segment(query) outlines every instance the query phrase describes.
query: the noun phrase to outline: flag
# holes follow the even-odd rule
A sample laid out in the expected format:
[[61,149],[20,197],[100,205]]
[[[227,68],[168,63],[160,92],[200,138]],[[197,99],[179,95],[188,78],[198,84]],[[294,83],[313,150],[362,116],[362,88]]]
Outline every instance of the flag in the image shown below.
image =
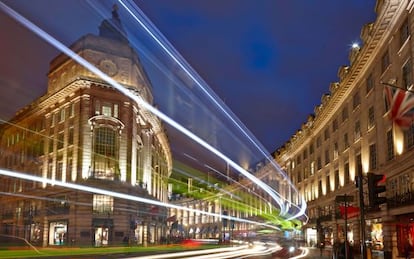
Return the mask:
[[384,86],[384,95],[388,110],[388,117],[391,121],[397,125],[402,128],[406,128],[410,127],[413,122],[414,118],[414,98],[411,93],[402,89],[396,89],[389,86]]

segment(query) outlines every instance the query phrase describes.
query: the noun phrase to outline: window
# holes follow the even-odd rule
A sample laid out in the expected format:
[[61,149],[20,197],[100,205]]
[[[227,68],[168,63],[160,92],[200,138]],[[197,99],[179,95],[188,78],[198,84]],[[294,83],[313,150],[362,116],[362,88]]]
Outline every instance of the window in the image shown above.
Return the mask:
[[333,155],[334,159],[337,159],[339,155],[339,149],[338,144],[336,141],[334,144],[334,148]]
[[389,54],[387,50],[383,55],[381,59],[381,70],[383,74],[389,66],[390,64]]
[[338,123],[337,119],[334,119],[333,122],[332,126],[333,130],[334,133],[337,129],[338,131]]
[[325,152],[325,165],[329,164],[330,162],[329,149],[326,149]]
[[307,155],[308,155],[306,148],[303,152],[303,158],[304,160],[307,159]]
[[353,109],[356,109],[360,104],[360,97],[359,92],[356,92],[353,97]]
[[115,117],[117,118],[119,114],[119,105],[117,104],[113,104],[109,102],[102,102],[98,100],[96,100],[95,103],[95,114],[97,115],[101,114],[110,117]]
[[49,145],[48,146],[48,151],[49,153],[53,152],[53,136],[49,138],[48,141]]
[[64,122],[65,118],[65,108],[63,108],[60,110],[59,117],[59,122]]
[[109,128],[100,128],[96,129],[95,142],[95,152],[98,154],[113,157],[115,154],[115,140],[116,136],[115,135],[115,131]]
[[347,120],[348,118],[348,110],[346,106],[345,106],[342,111],[342,120],[343,122]]
[[62,155],[59,155],[57,159],[58,159],[57,163],[56,174],[56,180],[64,180],[63,177],[63,162],[62,158],[63,159]]
[[309,148],[309,153],[312,155],[314,152],[314,147],[312,143]]
[[355,141],[359,139],[360,139],[361,135],[360,122],[359,120],[355,122],[354,129],[354,139]]
[[320,198],[322,195],[322,180],[319,180],[318,185],[318,192]]
[[403,45],[406,41],[410,35],[410,33],[408,19],[406,19],[402,25],[400,29],[400,46],[404,46]]
[[102,107],[102,113],[103,115],[111,117],[112,115],[112,107],[107,104],[104,104]]
[[66,175],[67,173],[67,178],[65,179],[70,180],[71,178],[73,159],[72,151],[68,153],[67,158],[67,170]]
[[370,170],[373,170],[377,168],[377,159],[376,144],[371,144],[369,147],[369,153],[370,165],[369,163]]
[[394,152],[393,135],[392,130],[389,130],[387,133],[387,158],[388,160],[392,160],[394,157]]
[[64,146],[64,132],[59,132],[58,134],[57,147],[58,149],[62,149]]
[[117,143],[117,132],[110,128],[103,127],[101,128],[96,128],[94,134],[94,147],[93,166],[92,170],[94,179],[95,178],[112,180],[119,178],[119,169],[117,153],[118,144]]
[[313,160],[310,165],[311,176],[312,175],[315,173],[315,163]]
[[344,162],[344,180],[345,184],[349,184],[350,180],[349,164],[347,161],[345,164]]
[[118,104],[114,104],[114,117],[118,118]]
[[93,199],[93,213],[99,214],[103,214],[112,213],[113,211],[113,197],[105,195],[100,195],[94,194]]
[[321,157],[318,157],[317,160],[317,170],[320,170],[322,167]]
[[324,137],[325,141],[329,139],[330,135],[329,132],[329,128],[326,128],[324,133]]
[[350,148],[348,147],[350,146],[349,141],[348,135],[346,132],[344,135],[344,149]]
[[330,193],[331,189],[330,184],[330,177],[328,174],[326,177],[326,192],[327,194]]
[[74,143],[74,128],[72,127],[69,128],[68,140],[68,144],[71,145]]
[[339,170],[337,168],[335,171],[335,190],[340,188],[339,174]]
[[51,116],[51,126],[53,127],[55,124],[55,116],[53,113]]
[[411,90],[413,82],[412,77],[412,67],[411,60],[408,60],[404,65],[402,69],[402,77],[403,85],[404,89]]
[[304,179],[307,179],[309,176],[308,170],[309,172],[308,167],[304,167],[303,170],[304,168]]
[[371,74],[367,77],[366,82],[366,93],[368,94],[374,87],[374,83],[372,74]]
[[408,150],[414,146],[414,123],[412,123],[409,128],[405,131],[404,130],[404,135],[405,145]]
[[71,103],[70,108],[70,117],[73,117],[75,112],[74,105],[74,103]]
[[317,137],[317,140],[316,145],[318,149],[321,145],[321,137]]
[[368,128],[372,128],[375,124],[375,117],[374,108],[372,105],[370,108],[369,106],[368,113]]

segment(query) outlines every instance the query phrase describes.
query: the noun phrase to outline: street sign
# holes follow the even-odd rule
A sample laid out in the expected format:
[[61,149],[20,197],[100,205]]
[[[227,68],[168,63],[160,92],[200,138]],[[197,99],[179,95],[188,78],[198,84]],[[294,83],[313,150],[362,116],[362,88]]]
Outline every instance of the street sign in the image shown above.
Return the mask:
[[335,201],[339,203],[339,202],[343,202],[346,203],[344,202],[350,203],[348,202],[353,202],[354,198],[353,196],[345,195],[337,195],[335,199]]

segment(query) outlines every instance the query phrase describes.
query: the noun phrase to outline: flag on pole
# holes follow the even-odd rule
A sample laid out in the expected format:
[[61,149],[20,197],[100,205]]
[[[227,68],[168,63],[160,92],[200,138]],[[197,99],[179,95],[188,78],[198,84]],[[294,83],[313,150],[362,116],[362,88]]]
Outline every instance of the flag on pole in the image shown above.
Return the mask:
[[413,122],[414,118],[414,99],[413,94],[403,89],[393,88],[389,86],[384,86],[384,96],[388,111],[388,117],[391,121],[397,125],[402,128],[406,128],[410,127]]

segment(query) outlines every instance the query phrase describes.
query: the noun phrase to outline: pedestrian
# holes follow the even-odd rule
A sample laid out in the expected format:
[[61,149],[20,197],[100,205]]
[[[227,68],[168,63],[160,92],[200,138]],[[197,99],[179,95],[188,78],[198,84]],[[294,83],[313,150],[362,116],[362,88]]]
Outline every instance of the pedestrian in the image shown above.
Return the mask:
[[320,247],[320,257],[322,257],[323,253],[324,246],[324,242],[320,242],[319,249]]

